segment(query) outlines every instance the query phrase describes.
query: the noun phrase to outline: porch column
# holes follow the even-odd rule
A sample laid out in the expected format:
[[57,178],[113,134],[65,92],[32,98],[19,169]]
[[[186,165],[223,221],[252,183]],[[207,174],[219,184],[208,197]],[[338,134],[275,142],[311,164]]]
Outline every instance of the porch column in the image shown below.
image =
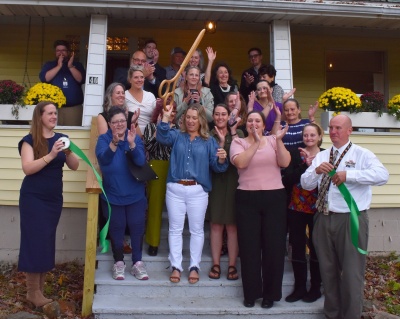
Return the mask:
[[108,19],[107,15],[91,15],[90,28],[88,46],[88,51],[86,77],[84,100],[83,117],[82,126],[91,126],[92,116],[97,116],[102,110],[105,86],[105,82],[107,43],[107,35]]
[[289,21],[281,21],[275,20],[271,22],[270,35],[270,62],[275,68],[277,70],[276,81],[283,89],[286,92],[293,88],[293,76],[292,63],[291,42],[290,25]]

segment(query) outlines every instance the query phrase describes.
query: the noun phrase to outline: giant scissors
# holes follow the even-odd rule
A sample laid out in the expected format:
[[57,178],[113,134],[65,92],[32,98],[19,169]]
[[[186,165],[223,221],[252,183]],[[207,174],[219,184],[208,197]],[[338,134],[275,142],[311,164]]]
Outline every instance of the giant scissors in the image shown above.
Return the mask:
[[[174,100],[174,95],[175,89],[177,85],[178,80],[185,69],[190,59],[194,52],[197,48],[203,37],[206,30],[204,28],[199,34],[193,44],[186,56],[184,60],[176,74],[172,79],[167,80],[163,80],[159,88],[158,92],[159,96],[163,99],[163,105],[165,111],[168,100],[171,104]],[[162,94],[164,86],[165,86],[165,92]]]

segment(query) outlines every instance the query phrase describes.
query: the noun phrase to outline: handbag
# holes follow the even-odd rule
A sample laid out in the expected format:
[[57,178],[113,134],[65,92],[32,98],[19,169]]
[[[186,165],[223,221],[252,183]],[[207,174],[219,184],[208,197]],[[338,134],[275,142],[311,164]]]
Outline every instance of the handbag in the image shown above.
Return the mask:
[[151,180],[155,180],[159,178],[147,161],[145,163],[143,166],[139,166],[134,163],[133,162],[128,152],[125,152],[126,158],[128,163],[128,167],[131,174],[137,181],[143,182]]

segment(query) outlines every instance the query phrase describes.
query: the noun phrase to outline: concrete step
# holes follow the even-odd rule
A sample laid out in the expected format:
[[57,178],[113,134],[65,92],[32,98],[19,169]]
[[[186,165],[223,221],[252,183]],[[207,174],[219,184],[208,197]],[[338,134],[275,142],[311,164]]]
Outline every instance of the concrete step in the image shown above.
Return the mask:
[[[283,301],[275,302],[274,307],[267,309],[260,308],[261,298],[257,301],[255,307],[251,308],[247,308],[242,305],[242,298],[238,297],[216,297],[204,295],[200,297],[186,296],[173,289],[171,294],[167,296],[163,296],[158,294],[152,298],[143,297],[139,295],[133,296],[109,295],[95,295],[93,307],[96,311],[95,314],[97,319],[126,319],[139,318],[143,319],[164,318],[172,318],[187,319],[185,318],[208,319],[229,318],[239,316],[242,318],[266,318],[264,317],[279,319],[324,319],[322,312],[323,304],[323,297],[314,303],[308,304],[301,301],[294,303],[287,303]],[[193,286],[192,289],[198,289]]]

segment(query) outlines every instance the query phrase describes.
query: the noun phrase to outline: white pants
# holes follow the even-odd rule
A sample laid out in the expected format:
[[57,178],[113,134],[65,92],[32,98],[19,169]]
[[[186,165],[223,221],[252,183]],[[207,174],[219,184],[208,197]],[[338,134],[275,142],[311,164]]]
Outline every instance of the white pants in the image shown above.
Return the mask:
[[182,271],[182,250],[183,242],[182,235],[186,213],[188,214],[188,218],[190,234],[190,264],[189,268],[194,266],[199,268],[204,242],[204,220],[208,202],[208,193],[204,191],[201,185],[186,186],[176,183],[167,183],[166,204],[168,212],[169,224],[169,250],[170,248],[169,259],[172,266]]

